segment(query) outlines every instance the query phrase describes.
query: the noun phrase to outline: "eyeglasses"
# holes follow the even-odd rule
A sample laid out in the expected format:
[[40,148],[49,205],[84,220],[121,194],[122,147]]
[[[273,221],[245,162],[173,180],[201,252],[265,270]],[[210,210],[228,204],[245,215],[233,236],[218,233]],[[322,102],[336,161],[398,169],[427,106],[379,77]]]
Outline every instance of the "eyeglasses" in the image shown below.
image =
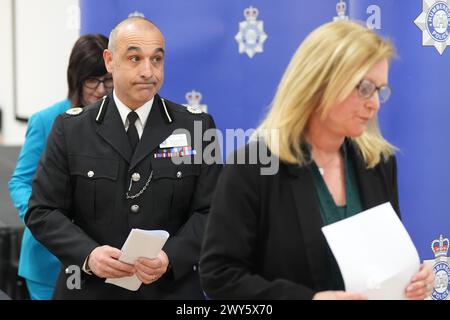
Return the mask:
[[389,98],[391,94],[391,90],[389,86],[385,85],[386,86],[377,87],[376,84],[369,80],[365,79],[363,79],[356,87],[357,90],[360,97],[364,99],[368,99],[372,97],[376,90],[378,93],[379,102],[381,103],[385,103]]
[[89,78],[84,81],[84,85],[88,88],[93,89],[97,89],[101,82],[107,90],[113,88],[113,79],[110,77],[102,80],[101,80],[97,78]]

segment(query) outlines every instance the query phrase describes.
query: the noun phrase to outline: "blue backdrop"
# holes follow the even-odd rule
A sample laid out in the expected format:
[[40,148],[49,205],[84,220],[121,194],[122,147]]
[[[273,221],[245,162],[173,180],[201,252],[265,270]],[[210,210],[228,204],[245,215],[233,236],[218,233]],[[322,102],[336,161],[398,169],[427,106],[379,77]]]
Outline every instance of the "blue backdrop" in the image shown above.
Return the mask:
[[[213,115],[219,128],[255,128],[265,113],[272,99],[281,76],[295,50],[309,32],[337,16],[337,0],[284,0],[280,1],[248,0],[215,1],[207,0],[80,0],[82,33],[98,32],[108,35],[113,26],[132,13],[144,15],[159,26],[166,38],[166,54],[165,81],[160,95],[180,103],[187,103],[186,94],[193,90],[202,94],[201,104]],[[392,39],[398,51],[398,57],[391,66],[390,85],[393,90],[393,96],[380,112],[380,121],[383,134],[401,150],[398,155],[400,200],[404,222],[423,260],[433,258],[429,243],[441,234],[450,235],[450,127],[447,123],[450,118],[450,47],[442,55],[432,46],[422,46],[422,32],[414,22],[422,12],[423,5],[422,0],[346,0],[347,10],[345,14],[351,19],[362,20],[382,34]],[[266,34],[267,38],[261,46],[262,52],[254,52],[252,57],[245,53],[239,53],[239,46],[235,38],[239,31],[239,23],[247,21],[243,11],[251,6],[258,9],[257,26],[253,34]]]

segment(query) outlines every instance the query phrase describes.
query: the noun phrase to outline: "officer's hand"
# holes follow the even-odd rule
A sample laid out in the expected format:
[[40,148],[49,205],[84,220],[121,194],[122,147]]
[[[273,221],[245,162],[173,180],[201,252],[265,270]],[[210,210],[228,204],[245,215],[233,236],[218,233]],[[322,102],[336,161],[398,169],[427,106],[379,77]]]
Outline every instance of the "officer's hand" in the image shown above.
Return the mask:
[[168,256],[165,252],[161,250],[156,258],[152,259],[141,257],[135,262],[136,275],[144,284],[149,284],[158,280],[167,270],[169,262]]
[[361,294],[353,292],[339,291],[320,291],[322,292],[318,292],[314,295],[313,300],[367,300],[367,297]]
[[136,269],[131,265],[125,263],[118,260],[122,253],[119,249],[106,245],[95,248],[90,254],[88,261],[88,265],[92,272],[96,275],[101,278],[117,278],[134,275]]

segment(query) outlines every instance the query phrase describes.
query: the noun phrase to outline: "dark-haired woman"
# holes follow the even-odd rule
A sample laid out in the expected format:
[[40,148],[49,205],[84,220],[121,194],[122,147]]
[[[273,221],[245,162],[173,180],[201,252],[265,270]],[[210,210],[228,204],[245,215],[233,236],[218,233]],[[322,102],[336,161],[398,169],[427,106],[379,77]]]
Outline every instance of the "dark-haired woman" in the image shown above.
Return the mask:
[[[15,206],[18,210],[19,216],[23,221],[28,205],[28,201],[31,194],[31,184],[40,158],[45,148],[47,138],[56,116],[73,107],[82,107],[94,103],[112,89],[113,85],[112,78],[105,68],[104,62],[102,57],[103,51],[108,45],[108,40],[105,36],[98,34],[89,34],[80,37],[75,43],[71,53],[67,72],[68,88],[68,98],[32,115],[29,121],[25,141],[20,153],[15,170],[9,182],[10,195]],[[59,260],[35,239],[26,227],[23,237],[19,265],[19,275],[25,279],[31,299],[51,299],[55,283],[61,267]]]

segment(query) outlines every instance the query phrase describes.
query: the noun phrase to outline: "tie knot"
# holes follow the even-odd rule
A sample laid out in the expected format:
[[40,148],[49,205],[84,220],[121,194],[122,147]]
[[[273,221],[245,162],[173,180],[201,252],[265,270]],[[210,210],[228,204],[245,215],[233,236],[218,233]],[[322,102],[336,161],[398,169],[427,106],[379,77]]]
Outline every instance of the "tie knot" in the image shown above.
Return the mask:
[[128,113],[127,118],[129,122],[129,125],[134,125],[138,117],[138,114],[136,112],[132,111]]

